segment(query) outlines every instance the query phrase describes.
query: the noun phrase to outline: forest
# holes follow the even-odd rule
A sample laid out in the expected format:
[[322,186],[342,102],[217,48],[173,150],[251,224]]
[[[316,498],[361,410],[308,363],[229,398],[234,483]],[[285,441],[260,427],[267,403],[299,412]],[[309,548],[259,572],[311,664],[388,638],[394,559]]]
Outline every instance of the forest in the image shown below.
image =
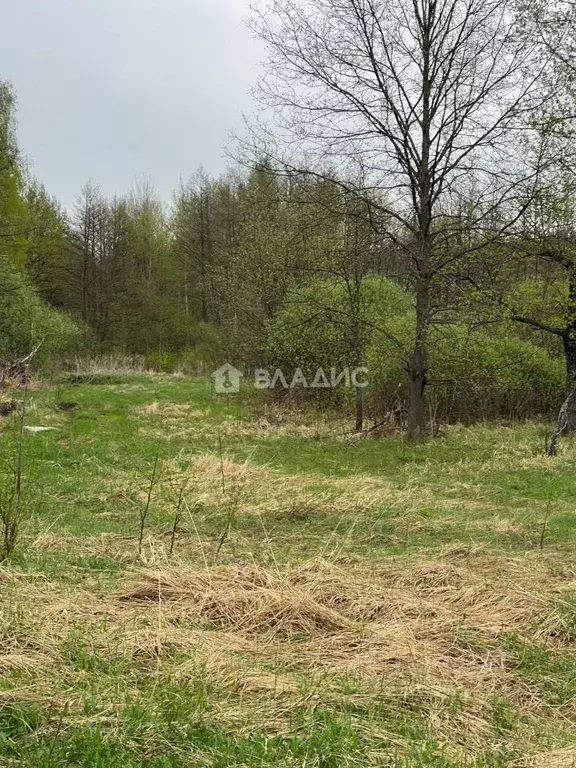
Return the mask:
[[[572,29],[567,5],[517,7],[514,19],[499,0],[481,17],[475,3],[409,4],[395,26],[382,26],[378,3],[322,1],[317,9],[296,3],[255,14],[253,26],[271,52],[258,92],[263,108],[276,109],[276,131],[254,123],[235,147],[236,159],[225,174],[213,179],[200,169],[175,189],[171,201],[161,200],[150,179],[141,179],[124,195],[106,199],[95,182],[87,180],[71,210],[65,210],[33,175],[20,155],[16,137],[17,97],[8,81],[0,86],[0,241],[2,245],[2,358],[12,361],[35,352],[35,365],[68,366],[81,359],[106,355],[130,360],[142,369],[206,374],[226,361],[242,369],[279,368],[311,375],[320,367],[366,367],[369,385],[365,392],[322,392],[321,405],[354,412],[356,428],[406,429],[414,440],[444,423],[556,417],[556,438],[570,427],[576,383],[576,267],[574,248],[576,193],[574,177]],[[318,393],[290,391],[289,398],[318,399]],[[419,31],[406,42],[402,34],[411,25]],[[299,125],[301,146],[295,151],[293,139]]]

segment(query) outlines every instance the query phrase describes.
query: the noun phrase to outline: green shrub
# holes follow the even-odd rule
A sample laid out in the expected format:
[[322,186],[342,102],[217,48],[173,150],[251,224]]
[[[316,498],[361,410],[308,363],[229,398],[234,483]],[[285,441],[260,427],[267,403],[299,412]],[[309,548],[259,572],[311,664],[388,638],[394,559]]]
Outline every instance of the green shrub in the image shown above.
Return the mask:
[[145,366],[147,370],[152,371],[168,373],[172,373],[176,370],[178,363],[178,359],[175,354],[168,352],[152,352],[145,357]]
[[46,366],[56,357],[64,356],[75,352],[82,341],[83,333],[76,323],[67,315],[50,307],[38,295],[23,273],[5,259],[0,258],[0,359],[17,359],[27,356],[34,348],[39,347],[35,360],[35,366]]
[[[547,350],[515,337],[501,336],[471,329],[464,325],[436,325],[431,328],[429,383],[427,395],[431,410],[437,419],[463,422],[492,418],[521,418],[552,413],[560,400],[565,382],[565,372],[562,360],[549,354]],[[367,360],[370,384],[367,400],[375,414],[381,415],[396,404],[405,407],[407,399],[403,360],[414,334],[414,321],[412,315],[398,320],[394,332],[402,340],[403,351],[398,350],[386,339],[375,337],[368,351]]]
[[[364,361],[356,358],[348,290],[344,282],[323,280],[312,283],[293,293],[269,325],[267,339],[267,366],[271,369],[281,369],[289,380],[296,369],[300,369],[307,381],[312,381],[318,369],[322,368],[328,374],[333,367],[339,372],[346,368],[354,368]],[[359,314],[361,319],[362,343],[365,349],[372,336],[378,332],[376,328],[387,329],[396,316],[407,314],[412,303],[409,294],[393,281],[373,276],[363,281]],[[327,403],[342,405],[353,400],[354,394],[353,389],[340,387],[336,389],[290,389],[290,397],[314,399]],[[278,397],[287,393],[280,389],[273,392]]]
[[[432,326],[430,333],[430,365],[427,398],[433,418],[444,421],[471,421],[488,418],[521,418],[552,413],[556,408],[564,387],[565,375],[563,360],[545,348],[519,338],[509,324],[504,323],[494,332],[473,330],[466,324]],[[308,379],[318,368],[343,368],[354,364],[351,355],[350,327],[345,285],[324,280],[311,284],[288,301],[270,325],[268,337],[268,367],[282,369],[288,377],[298,367]],[[369,385],[365,398],[368,414],[378,421],[393,409],[405,410],[408,402],[405,363],[414,341],[415,319],[412,300],[409,294],[392,281],[373,277],[366,280],[363,295],[362,318],[364,322],[364,363],[368,370]],[[294,390],[293,395],[342,404],[353,401],[353,389]]]
[[[300,289],[289,298],[269,326],[267,340],[268,366],[279,368],[288,373],[300,368],[307,377],[313,376],[319,367],[326,369],[347,367],[355,364],[352,349],[352,326],[346,285],[342,282],[328,281],[318,281]],[[399,286],[391,280],[372,277],[363,282],[360,314],[365,345],[376,331],[374,327],[387,328],[394,317],[408,313],[411,305],[410,296]]]

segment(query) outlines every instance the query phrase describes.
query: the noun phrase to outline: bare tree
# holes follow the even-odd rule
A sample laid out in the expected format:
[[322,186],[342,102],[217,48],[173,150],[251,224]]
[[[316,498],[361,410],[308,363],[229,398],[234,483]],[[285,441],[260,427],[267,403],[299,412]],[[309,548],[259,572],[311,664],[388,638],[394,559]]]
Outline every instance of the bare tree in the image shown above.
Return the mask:
[[543,180],[537,196],[527,212],[526,221],[526,237],[521,240],[518,247],[520,261],[534,262],[539,274],[545,274],[550,284],[539,300],[528,307],[516,306],[513,296],[507,300],[500,299],[512,319],[531,328],[535,331],[551,334],[559,339],[563,351],[566,369],[566,385],[562,403],[559,407],[554,432],[547,446],[548,455],[556,455],[560,436],[576,429],[576,178],[573,170],[576,166],[574,151],[569,143],[556,139],[552,143],[553,158],[550,163],[549,172]]
[[88,182],[83,187],[77,201],[72,223],[76,255],[70,277],[76,294],[76,306],[83,321],[92,325],[96,324],[98,297],[97,290],[98,282],[97,275],[101,254],[101,243],[99,235],[103,226],[106,215],[106,203],[98,186],[92,182]]
[[[542,99],[541,76],[546,64],[536,41],[533,46],[518,38],[515,5],[508,0],[273,0],[257,11],[252,26],[268,47],[267,69],[256,94],[272,119],[252,126],[252,144],[291,172],[310,172],[337,180],[349,192],[368,202],[381,232],[403,251],[415,294],[416,329],[411,353],[406,362],[409,390],[408,437],[418,439],[424,427],[430,325],[437,310],[434,292],[443,279],[466,255],[494,237],[495,212],[507,209],[506,216],[497,217],[500,229],[512,227],[520,214],[519,191],[527,198],[526,187],[538,170],[523,167],[520,139],[513,134]],[[467,207],[467,226],[476,236],[458,251],[444,248],[459,202],[473,189],[474,203]],[[295,144],[303,160],[295,161],[291,155]],[[362,185],[345,180],[362,177]]]
[[[522,23],[520,27],[520,35],[526,40],[536,41],[541,47],[543,57],[551,63],[546,78],[548,82],[559,81],[563,87],[560,93],[572,97],[567,101],[561,98],[555,107],[568,105],[575,92],[576,64],[574,57],[576,42],[576,5],[573,0],[519,0]],[[573,105],[566,117],[574,117]]]
[[176,195],[172,228],[176,243],[177,254],[182,267],[184,303],[186,313],[189,318],[192,313],[192,303],[197,304],[195,313],[202,322],[209,322],[211,318],[213,298],[211,288],[211,283],[213,276],[214,229],[212,218],[216,185],[201,168],[188,182],[182,184]]

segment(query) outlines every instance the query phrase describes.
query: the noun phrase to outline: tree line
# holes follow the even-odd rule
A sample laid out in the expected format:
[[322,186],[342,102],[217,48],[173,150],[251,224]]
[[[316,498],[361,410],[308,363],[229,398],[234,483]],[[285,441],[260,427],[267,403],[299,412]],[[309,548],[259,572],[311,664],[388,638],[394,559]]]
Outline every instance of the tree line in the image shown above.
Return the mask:
[[[270,120],[254,123],[236,148],[238,165],[217,179],[200,171],[176,190],[170,205],[161,201],[150,182],[141,182],[125,196],[107,200],[92,182],[82,189],[73,212],[65,212],[38,182],[26,178],[19,159],[13,127],[14,95],[6,83],[0,90],[0,239],[6,259],[21,270],[47,304],[72,316],[85,332],[85,341],[92,349],[141,355],[154,367],[169,367],[183,360],[196,365],[226,360],[248,367],[297,362],[323,337],[348,365],[358,366],[371,359],[382,385],[380,414],[397,408],[410,438],[416,439],[428,428],[431,402],[441,403],[447,417],[464,412],[447,402],[469,397],[470,368],[487,367],[475,385],[486,393],[512,358],[517,360],[507,387],[530,406],[530,412],[508,409],[522,417],[557,410],[557,429],[549,448],[570,425],[576,390],[576,304],[573,45],[576,20],[572,4],[496,0],[271,0],[253,19],[254,30],[267,44],[268,58],[257,94]],[[495,417],[505,410],[491,395],[471,416]],[[364,424],[367,404],[361,392],[355,391],[356,428]],[[476,349],[467,371],[447,363],[455,348],[463,359]],[[307,357],[310,365],[327,358],[320,349]],[[520,384],[539,395],[528,401]],[[378,398],[373,391],[369,405],[374,416]],[[315,329],[306,351],[300,344]],[[389,374],[395,365],[402,378]]]

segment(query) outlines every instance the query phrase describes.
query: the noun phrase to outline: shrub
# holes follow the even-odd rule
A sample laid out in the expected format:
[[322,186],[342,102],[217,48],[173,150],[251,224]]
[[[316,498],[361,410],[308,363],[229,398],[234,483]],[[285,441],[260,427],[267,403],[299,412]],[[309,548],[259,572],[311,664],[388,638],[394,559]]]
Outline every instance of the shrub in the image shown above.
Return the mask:
[[[488,418],[523,418],[551,413],[555,410],[564,386],[565,374],[563,361],[545,348],[518,337],[508,323],[504,323],[494,332],[471,329],[468,324],[433,325],[430,334],[430,366],[427,396],[432,415],[437,420],[467,422]],[[288,301],[270,325],[268,337],[268,366],[281,368],[287,375],[299,367],[308,379],[321,366],[324,370],[352,365],[350,332],[345,285],[323,280],[309,285]],[[412,300],[409,294],[391,280],[372,277],[365,281],[362,314],[365,323],[364,362],[369,371],[369,385],[365,399],[368,413],[376,420],[381,420],[393,409],[405,410],[408,400],[405,371],[405,362],[414,339],[415,319]],[[294,391],[300,396],[322,398],[324,402],[343,404],[352,400],[353,390],[321,390]]]
[[[284,306],[269,325],[267,340],[268,367],[282,369],[288,377],[299,367],[308,380],[312,379],[319,367],[327,371],[334,367],[340,370],[357,364],[353,351],[352,329],[346,285],[342,282],[328,281],[318,281],[302,288],[285,302]],[[406,314],[411,306],[410,295],[390,279],[369,277],[363,283],[360,315],[362,322],[364,347],[379,332],[374,328],[388,329],[392,326],[395,318]],[[341,390],[329,391],[333,398],[341,401],[347,395]],[[320,390],[324,399],[329,390]],[[318,391],[311,390],[309,396]]]
[[35,361],[36,365],[44,366],[56,357],[72,353],[82,341],[82,331],[74,321],[67,315],[50,307],[38,295],[23,273],[5,259],[0,259],[0,359],[16,359],[24,357],[40,344]]
[[[437,325],[432,328],[430,338],[430,362],[428,396],[429,405],[436,418],[445,421],[471,421],[490,418],[526,418],[553,412],[561,396],[565,381],[565,372],[562,360],[549,354],[546,350],[531,343],[512,336],[508,337],[472,330],[466,325]],[[409,342],[413,335],[414,321],[412,315],[399,320],[394,332],[403,341],[404,351],[396,350],[387,339],[374,339],[367,356],[370,383],[368,402],[375,415],[381,416],[395,404],[406,407],[407,393],[404,378],[403,354],[409,349]]]
[[145,366],[147,370],[152,371],[168,373],[173,373],[176,369],[179,360],[175,354],[168,352],[152,352],[145,357]]

